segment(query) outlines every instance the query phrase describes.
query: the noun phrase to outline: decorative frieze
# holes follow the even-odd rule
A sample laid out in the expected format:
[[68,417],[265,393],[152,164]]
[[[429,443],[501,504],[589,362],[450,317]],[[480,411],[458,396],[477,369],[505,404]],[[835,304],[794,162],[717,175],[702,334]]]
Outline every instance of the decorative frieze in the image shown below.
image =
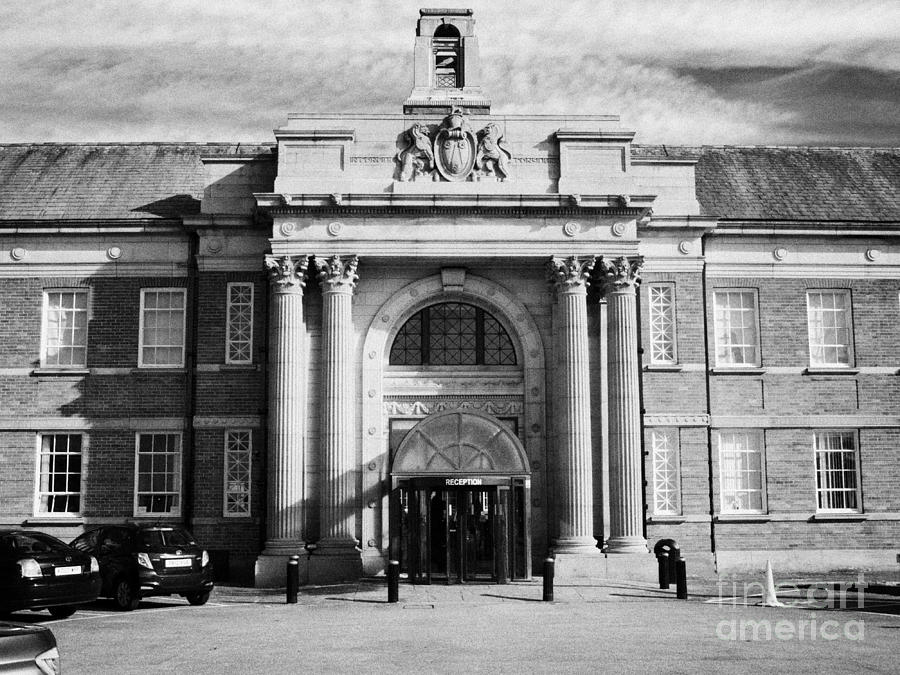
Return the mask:
[[383,406],[385,415],[392,416],[426,416],[434,413],[455,410],[474,410],[497,416],[518,416],[524,413],[524,402],[520,399],[503,400],[479,398],[441,398],[425,397],[413,400],[385,400]]
[[695,415],[661,414],[648,414],[644,416],[644,426],[651,426],[708,426],[710,421],[709,415],[703,414]]

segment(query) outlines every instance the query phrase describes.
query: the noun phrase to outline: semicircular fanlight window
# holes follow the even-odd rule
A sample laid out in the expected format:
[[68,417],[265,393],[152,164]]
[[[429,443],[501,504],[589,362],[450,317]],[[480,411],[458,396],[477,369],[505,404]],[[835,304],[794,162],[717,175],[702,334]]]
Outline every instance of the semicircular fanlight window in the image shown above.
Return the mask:
[[515,349],[507,332],[500,322],[488,312],[476,306],[464,303],[451,302],[433,305],[423,309],[408,320],[400,329],[391,347],[389,364],[406,366],[425,365],[456,366],[500,365],[517,365]]

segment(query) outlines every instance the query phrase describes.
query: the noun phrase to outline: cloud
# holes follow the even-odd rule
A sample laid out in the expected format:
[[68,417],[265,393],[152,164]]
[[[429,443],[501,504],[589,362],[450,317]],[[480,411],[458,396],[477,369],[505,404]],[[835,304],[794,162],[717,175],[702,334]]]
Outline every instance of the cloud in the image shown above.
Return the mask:
[[[733,0],[729,2],[666,2],[659,0],[624,2],[476,2],[465,3],[475,9],[485,88],[499,112],[618,113],[643,142],[696,143],[838,142],[894,143],[890,121],[878,122],[887,113],[896,118],[896,101],[878,93],[900,70],[896,38],[900,31],[900,3]],[[290,111],[398,112],[411,87],[414,29],[421,0],[396,2],[178,2],[151,0],[131,5],[105,0],[69,4],[46,0],[27,4],[11,2],[0,5],[0,140],[266,140]],[[829,118],[815,108],[830,100],[857,107]],[[840,93],[850,84],[853,97]]]

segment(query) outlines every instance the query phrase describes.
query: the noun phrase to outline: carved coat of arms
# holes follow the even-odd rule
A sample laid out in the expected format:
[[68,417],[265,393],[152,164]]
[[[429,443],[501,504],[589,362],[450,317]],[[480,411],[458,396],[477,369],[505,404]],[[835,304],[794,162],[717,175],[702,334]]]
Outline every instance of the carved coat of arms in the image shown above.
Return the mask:
[[477,147],[476,137],[470,126],[461,113],[454,111],[443,122],[435,137],[434,146],[435,164],[440,174],[448,181],[461,181],[467,179],[474,166]]
[[402,182],[413,181],[422,176],[427,176],[426,180],[443,180],[457,182],[471,180],[493,179],[503,181],[508,177],[511,154],[502,144],[503,138],[499,125],[492,121],[476,134],[460,110],[455,110],[446,117],[433,135],[428,125],[420,122],[415,123],[404,134],[405,147],[395,157],[400,166],[398,179]]

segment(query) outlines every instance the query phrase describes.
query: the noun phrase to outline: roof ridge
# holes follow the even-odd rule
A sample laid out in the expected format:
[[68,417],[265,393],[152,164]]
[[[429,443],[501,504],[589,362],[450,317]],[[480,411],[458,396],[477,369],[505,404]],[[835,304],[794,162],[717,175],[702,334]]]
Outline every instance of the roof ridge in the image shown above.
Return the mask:
[[95,141],[97,142],[84,141],[86,142],[22,142],[0,143],[0,147],[79,147],[102,146],[182,146],[198,147],[219,146],[276,146],[276,141],[246,142],[242,141],[226,142],[214,142],[142,141],[118,142]]
[[831,146],[809,145],[784,145],[742,144],[702,144],[698,145],[661,143],[634,143],[631,147],[651,147],[676,149],[680,148],[703,149],[773,149],[796,150],[840,150],[844,151],[857,150],[881,150],[900,151],[900,145],[896,146]]

